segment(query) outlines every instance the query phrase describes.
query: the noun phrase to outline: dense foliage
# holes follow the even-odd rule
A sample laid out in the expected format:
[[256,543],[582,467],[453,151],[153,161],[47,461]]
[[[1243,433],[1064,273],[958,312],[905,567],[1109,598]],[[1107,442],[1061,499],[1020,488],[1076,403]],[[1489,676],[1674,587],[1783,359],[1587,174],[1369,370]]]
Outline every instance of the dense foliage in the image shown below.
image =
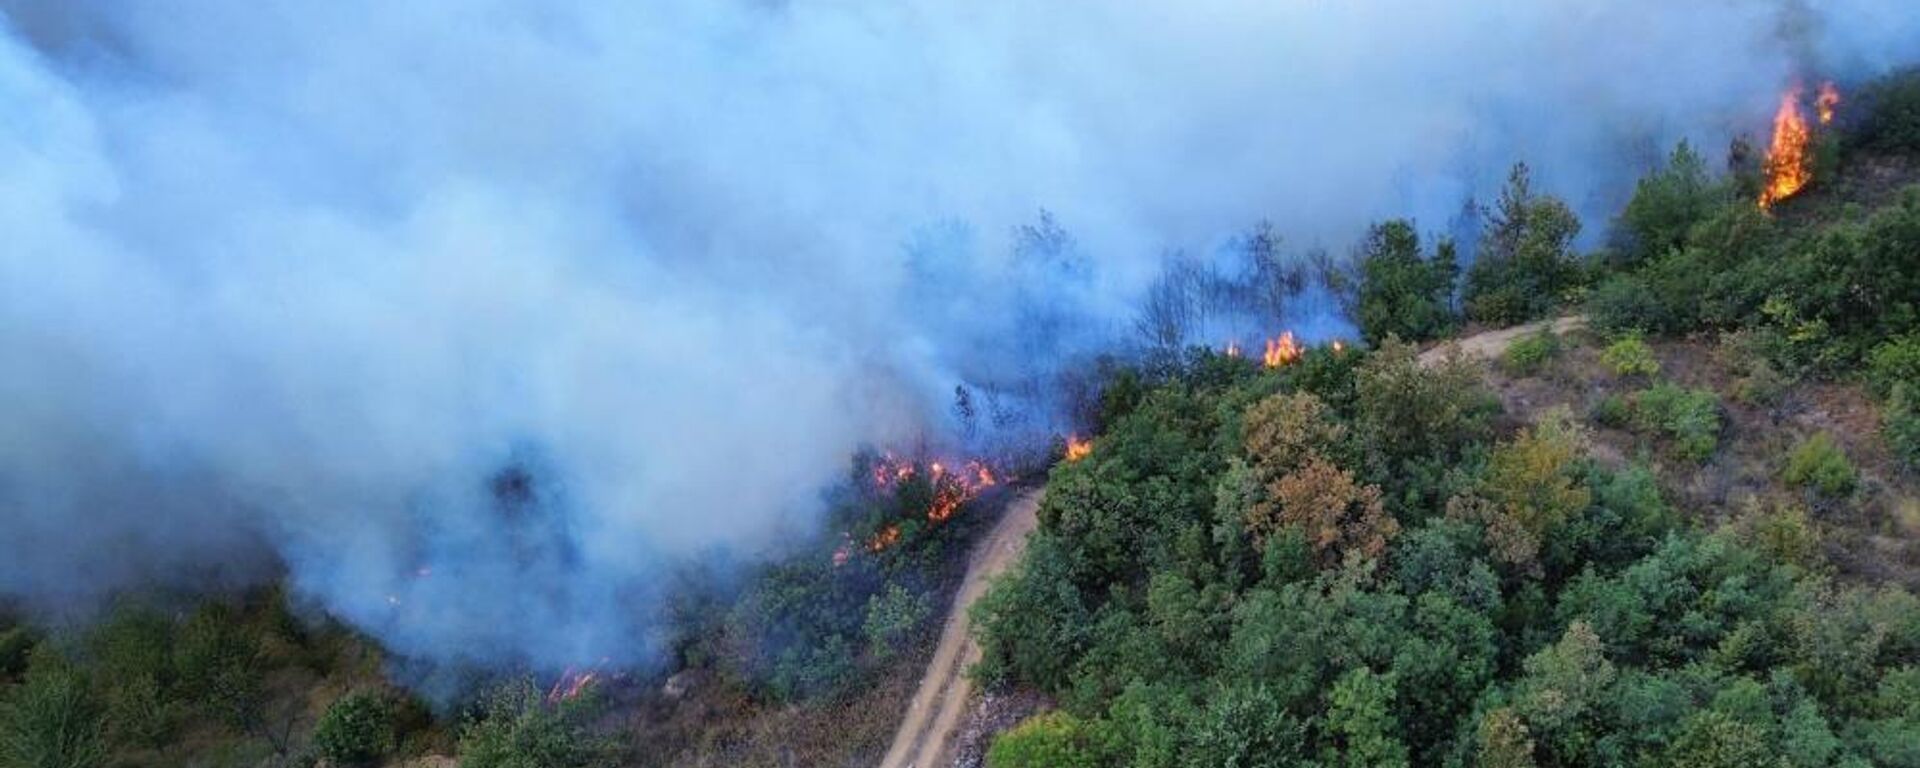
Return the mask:
[[1459,270],[1454,243],[1443,240],[1432,254],[1422,254],[1418,234],[1411,221],[1397,220],[1373,226],[1363,241],[1356,256],[1359,280],[1353,305],[1354,320],[1368,343],[1377,343],[1391,336],[1413,341],[1436,338],[1450,331],[1457,322],[1453,299]]
[[[1586,426],[1563,408],[1502,436],[1473,367],[1457,362],[1424,369],[1406,346],[1390,343],[1368,353],[1315,350],[1299,366],[1266,373],[1247,363],[1226,377],[1210,364],[1147,392],[1112,420],[1088,459],[1056,467],[1026,559],[975,607],[986,656],[976,673],[989,682],[1019,681],[1057,696],[1062,710],[1009,732],[988,756],[992,766],[1067,765],[1200,766],[1369,765],[1904,765],[1920,735],[1912,694],[1920,676],[1920,601],[1904,591],[1843,586],[1824,574],[1805,515],[1758,511],[1738,525],[1701,530],[1668,504],[1650,472],[1632,465],[1610,471],[1591,458]],[[1719,408],[1716,396],[1660,383],[1632,396],[1631,413],[1679,453],[1711,452]],[[1816,462],[1809,483],[1828,484],[1833,470]]]

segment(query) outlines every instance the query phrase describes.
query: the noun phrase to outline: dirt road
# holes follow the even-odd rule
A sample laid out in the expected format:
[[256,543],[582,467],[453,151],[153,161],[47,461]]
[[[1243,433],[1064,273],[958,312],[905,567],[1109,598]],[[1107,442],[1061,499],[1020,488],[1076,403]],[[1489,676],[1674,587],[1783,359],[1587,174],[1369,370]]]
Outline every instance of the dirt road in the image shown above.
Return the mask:
[[[1043,491],[1032,490],[1011,501],[998,522],[974,552],[951,611],[944,626],[937,649],[880,768],[935,768],[949,764],[952,737],[970,702],[971,684],[965,673],[979,658],[981,652],[971,634],[966,610],[984,593],[988,580],[1016,562],[1028,535],[1037,525],[1036,511]],[[1497,356],[1512,342],[1550,324],[1558,334],[1584,327],[1584,317],[1571,316],[1476,334],[1468,338],[1451,341],[1422,353],[1420,361],[1429,365],[1443,358],[1449,349],[1457,347],[1470,356],[1489,358]]]
[[1422,364],[1430,365],[1444,358],[1450,348],[1458,348],[1469,357],[1490,358],[1499,356],[1513,342],[1550,325],[1557,334],[1563,334],[1586,327],[1586,321],[1583,316],[1573,315],[1480,333],[1470,337],[1448,341],[1422,353],[1419,359]]
[[950,762],[950,741],[970,701],[971,683],[965,673],[980,657],[981,651],[970,632],[967,609],[983,594],[990,578],[1016,562],[1029,534],[1037,524],[1037,508],[1043,492],[1038,489],[1026,492],[1009,502],[999,521],[974,551],[933,657],[881,767],[886,768],[930,768]]

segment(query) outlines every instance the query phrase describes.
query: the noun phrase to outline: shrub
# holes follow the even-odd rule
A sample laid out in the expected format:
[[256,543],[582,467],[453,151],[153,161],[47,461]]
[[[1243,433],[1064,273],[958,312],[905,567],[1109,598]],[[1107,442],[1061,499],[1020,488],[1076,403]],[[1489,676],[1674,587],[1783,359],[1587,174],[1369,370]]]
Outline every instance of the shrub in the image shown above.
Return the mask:
[[1920,387],[1920,332],[1890,339],[1873,348],[1868,357],[1867,381],[1876,394],[1882,397],[1888,397],[1897,385],[1904,383]]
[[1510,344],[1503,356],[1504,367],[1510,372],[1517,375],[1534,375],[1543,369],[1561,353],[1561,340],[1551,327],[1543,327],[1538,332],[1526,336]]
[[390,753],[395,745],[394,708],[386,697],[373,693],[362,692],[347,695],[334,701],[325,711],[316,725],[313,737],[315,747],[321,755],[337,766],[354,766],[368,764]]
[[1603,426],[1615,428],[1626,428],[1631,426],[1632,414],[1632,404],[1629,396],[1617,392],[1605,396],[1594,404],[1590,416],[1597,423]]
[[1856,472],[1845,454],[1826,433],[1819,433],[1799,444],[1789,455],[1783,476],[1788,484],[1812,488],[1829,497],[1842,497],[1852,492],[1857,484]]
[[883,659],[890,657],[908,637],[922,626],[932,612],[932,606],[926,595],[913,593],[897,584],[890,584],[869,600],[863,625],[863,632],[867,641],[869,653]]
[[1614,342],[1604,349],[1601,356],[1602,363],[1617,375],[1649,377],[1659,372],[1660,365],[1651,348],[1637,335],[1629,335]]
[[1669,383],[1661,383],[1633,395],[1631,421],[1636,431],[1661,434],[1669,439],[1673,453],[1683,459],[1695,462],[1705,461],[1715,451],[1721,426],[1719,397],[1711,390],[1687,390]]
[[989,768],[1094,768],[1104,764],[1090,747],[1086,725],[1066,712],[1049,712],[1032,717],[995,738],[988,752],[986,761]]
[[35,634],[27,627],[22,626],[0,630],[0,685],[18,677],[26,671],[28,659],[37,641]]
[[1601,332],[1611,334],[1626,334],[1667,329],[1671,324],[1667,307],[1655,297],[1645,279],[1637,275],[1615,274],[1605,278],[1589,292],[1584,307],[1586,315],[1592,327]]
[[531,680],[522,680],[496,687],[485,699],[478,713],[469,718],[463,728],[458,749],[461,768],[599,768],[613,765],[613,745],[589,731],[587,722],[593,710],[591,695],[549,705]]
[[0,694],[0,766],[11,768],[94,768],[104,763],[106,756],[101,708],[91,695],[85,675],[54,650],[44,646],[34,651],[24,682]]
[[1906,69],[1885,76],[1869,84],[1860,92],[1858,102],[1866,108],[1866,117],[1860,121],[1856,134],[1858,142],[1865,147],[1889,151],[1920,150],[1920,69]]
[[1882,431],[1894,453],[1909,469],[1920,469],[1920,390],[1917,385],[1903,383],[1894,387],[1883,416]]
[[1767,358],[1760,335],[1746,329],[1721,333],[1713,353],[1714,360],[1736,378],[1729,389],[1734,399],[1747,404],[1765,406],[1777,404],[1794,382]]

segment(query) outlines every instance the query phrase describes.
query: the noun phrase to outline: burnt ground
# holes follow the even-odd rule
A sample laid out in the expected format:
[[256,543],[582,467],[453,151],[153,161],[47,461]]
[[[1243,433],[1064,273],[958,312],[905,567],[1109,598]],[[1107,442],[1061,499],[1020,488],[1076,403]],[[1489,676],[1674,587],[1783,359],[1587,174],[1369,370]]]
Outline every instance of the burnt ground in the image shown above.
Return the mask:
[[[1561,356],[1538,375],[1516,376],[1490,363],[1487,380],[1506,408],[1509,429],[1528,423],[1550,407],[1566,405],[1593,429],[1593,457],[1603,465],[1616,468],[1635,461],[1652,467],[1676,509],[1710,527],[1732,523],[1748,510],[1791,504],[1805,509],[1818,528],[1828,555],[1843,578],[1920,589],[1920,478],[1900,468],[1879,433],[1880,409],[1861,385],[1849,382],[1796,382],[1768,402],[1750,402],[1735,395],[1742,383],[1740,358],[1712,338],[1651,343],[1662,366],[1659,377],[1689,388],[1711,389],[1721,395],[1723,424],[1719,449],[1701,465],[1669,455],[1661,439],[1595,425],[1589,415],[1603,397],[1642,389],[1647,382],[1616,377],[1599,362],[1601,341],[1583,330],[1567,334]],[[1790,449],[1821,431],[1829,434],[1848,456],[1860,475],[1859,489],[1846,499],[1825,499],[1812,492],[1789,486],[1779,479]]]
[[[868,768],[880,763],[935,653],[941,621],[930,621],[924,637],[912,642],[866,682],[839,699],[786,705],[761,701],[742,688],[700,670],[634,684],[614,710],[626,723],[612,727],[639,748],[623,764],[669,768],[810,768],[814,766]],[[966,525],[944,564],[931,615],[944,618],[951,612],[975,544],[988,537],[1004,506],[1011,504],[1025,488],[1011,484],[970,503]]]

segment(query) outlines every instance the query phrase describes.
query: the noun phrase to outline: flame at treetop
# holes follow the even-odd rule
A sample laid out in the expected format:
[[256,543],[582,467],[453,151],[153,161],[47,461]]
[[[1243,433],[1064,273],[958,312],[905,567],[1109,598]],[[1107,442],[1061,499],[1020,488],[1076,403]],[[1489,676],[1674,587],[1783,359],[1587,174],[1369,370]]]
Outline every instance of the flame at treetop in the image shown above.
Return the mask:
[[[948,519],[987,489],[999,485],[1003,480],[984,460],[966,460],[955,469],[943,461],[931,461],[923,464],[888,453],[874,458],[867,472],[875,491],[894,492],[903,484],[923,475],[931,493],[924,514],[930,522],[938,523]],[[896,544],[903,536],[898,524],[887,524],[864,541],[864,549],[871,553],[881,552]],[[833,566],[842,566],[854,556],[855,550],[850,535],[842,534],[848,538],[832,555]]]
[[1070,435],[1067,439],[1065,457],[1068,462],[1078,461],[1091,454],[1092,448],[1091,440]]
[[900,537],[900,528],[896,525],[888,525],[869,539],[866,545],[869,552],[879,553],[896,543]]
[[1820,124],[1825,125],[1831,124],[1837,107],[1841,101],[1840,93],[1832,82],[1823,82],[1816,100],[1816,104]]
[[[1796,87],[1784,93],[1774,119],[1773,134],[1763,165],[1766,181],[1758,202],[1762,209],[1769,209],[1776,203],[1800,192],[1812,181],[1813,175],[1810,150],[1812,129],[1801,108],[1802,90]],[[1841,98],[1837,89],[1830,81],[1821,85],[1815,104],[1820,125],[1830,124]]]
[[1286,331],[1279,338],[1266,340],[1263,363],[1266,368],[1277,368],[1299,360],[1305,349],[1296,341],[1294,335],[1291,331]]
[[1232,341],[1227,344],[1224,352],[1227,357],[1238,358],[1241,356],[1241,351],[1237,341]]

